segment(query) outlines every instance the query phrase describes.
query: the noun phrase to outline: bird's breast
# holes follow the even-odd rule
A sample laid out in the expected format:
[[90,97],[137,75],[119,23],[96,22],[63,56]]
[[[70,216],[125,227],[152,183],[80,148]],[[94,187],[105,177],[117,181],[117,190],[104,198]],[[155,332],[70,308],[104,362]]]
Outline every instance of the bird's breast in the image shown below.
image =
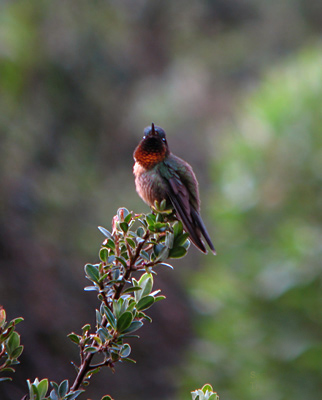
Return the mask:
[[165,199],[169,201],[166,189],[166,183],[155,168],[148,170],[143,167],[136,161],[133,168],[133,172],[135,176],[135,182],[136,190],[139,195],[149,206],[153,206],[156,200],[160,203]]

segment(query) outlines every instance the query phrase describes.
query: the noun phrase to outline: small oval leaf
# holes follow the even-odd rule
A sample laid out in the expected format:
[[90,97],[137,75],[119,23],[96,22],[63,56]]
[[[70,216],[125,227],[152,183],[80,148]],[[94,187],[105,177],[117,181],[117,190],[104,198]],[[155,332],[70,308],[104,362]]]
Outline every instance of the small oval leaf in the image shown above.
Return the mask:
[[120,354],[122,358],[127,357],[129,356],[131,352],[131,348],[129,344],[126,343],[122,348]]
[[139,321],[132,321],[131,325],[123,332],[125,333],[129,333],[133,332],[137,330],[143,326],[143,322]]
[[122,231],[125,233],[128,231],[128,227],[129,228],[127,223],[125,222],[120,222],[119,225]]
[[104,234],[107,238],[112,239],[112,235],[111,234],[108,230],[101,226],[98,226],[98,228],[101,232],[102,234],[103,232],[103,236]]
[[117,331],[119,332],[123,332],[131,325],[133,318],[133,316],[131,312],[127,311],[123,313],[117,321]]
[[80,342],[80,337],[74,333],[71,333],[68,335],[67,336],[70,340],[78,345]]
[[170,250],[169,254],[169,258],[179,258],[184,257],[187,252],[187,250],[182,246],[177,246],[179,247],[174,247],[174,248]]
[[111,310],[107,307],[105,305],[104,309],[104,313],[109,323],[112,327],[114,329],[116,329],[116,319],[114,315]]
[[99,275],[100,277],[99,271],[97,267],[91,264],[86,264],[85,267],[85,272],[87,276],[88,279],[96,283],[100,282],[99,281]]
[[155,299],[153,296],[149,295],[146,296],[142,297],[137,304],[136,308],[137,308],[138,312],[139,311],[145,310],[152,306],[155,301]]
[[103,247],[100,249],[99,256],[101,260],[101,261],[106,262],[107,262],[108,258],[109,251],[108,250],[106,247]]

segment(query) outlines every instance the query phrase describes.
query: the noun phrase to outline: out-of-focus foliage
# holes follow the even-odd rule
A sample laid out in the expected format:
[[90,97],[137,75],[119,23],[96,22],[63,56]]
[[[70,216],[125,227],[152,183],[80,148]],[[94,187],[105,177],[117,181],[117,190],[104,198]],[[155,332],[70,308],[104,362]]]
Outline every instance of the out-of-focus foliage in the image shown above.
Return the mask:
[[193,292],[200,312],[205,314],[196,327],[199,335],[189,359],[189,384],[207,380],[213,383],[223,399],[237,400],[250,399],[320,399],[322,391],[322,263],[322,137],[321,133],[322,119],[322,48],[307,49],[267,74],[262,83],[242,104],[236,123],[228,126],[224,135],[215,142],[220,151],[214,162],[214,178],[216,182],[212,203],[216,231],[217,259],[209,262],[205,275],[197,274],[193,282]]

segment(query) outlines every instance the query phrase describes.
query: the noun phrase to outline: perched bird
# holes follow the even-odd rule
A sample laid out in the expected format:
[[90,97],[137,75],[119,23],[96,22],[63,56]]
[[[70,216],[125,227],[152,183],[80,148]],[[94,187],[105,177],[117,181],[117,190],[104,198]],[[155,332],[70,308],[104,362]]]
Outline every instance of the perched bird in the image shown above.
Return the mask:
[[185,161],[171,153],[167,143],[165,131],[161,127],[155,126],[153,123],[145,129],[143,138],[135,150],[133,155],[135,162],[133,169],[135,180],[136,189],[139,195],[149,206],[153,206],[156,201],[166,200],[168,206],[174,208],[177,217],[182,221],[184,228],[189,234],[191,240],[200,251],[207,253],[206,247],[201,237],[203,237],[214,254],[216,254],[215,249],[200,215],[200,203],[198,185],[197,180],[191,166]]

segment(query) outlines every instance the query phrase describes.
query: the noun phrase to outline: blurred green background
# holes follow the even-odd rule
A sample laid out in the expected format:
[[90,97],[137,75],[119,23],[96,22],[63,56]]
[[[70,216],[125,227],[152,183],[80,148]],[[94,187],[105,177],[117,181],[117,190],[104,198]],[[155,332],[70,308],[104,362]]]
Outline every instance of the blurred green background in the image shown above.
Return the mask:
[[132,154],[146,126],[152,121],[166,129],[171,150],[191,163],[199,179],[202,201],[202,214],[218,251],[217,257],[203,255],[191,248],[187,257],[175,263],[175,271],[160,270],[156,282],[167,297],[152,313],[153,323],[143,328],[140,339],[132,342],[136,365],[119,365],[114,375],[108,370],[93,378],[86,396],[97,399],[108,393],[117,399],[189,399],[189,392],[209,381],[223,400],[269,399],[280,400],[320,399],[322,391],[322,298],[321,294],[322,216],[322,43],[322,4],[313,0],[266,1],[262,0],[136,1],[49,1],[1,1],[0,6],[0,263],[0,304],[6,308],[9,318],[23,316],[26,320],[19,326],[25,350],[13,382],[0,386],[1,400],[18,399],[26,392],[26,379],[43,378],[58,381],[75,376],[70,360],[77,361],[77,351],[65,336],[71,331],[78,331],[85,322],[94,323],[95,294],[82,292],[86,284],[82,265],[97,261],[97,250],[102,239],[96,225],[109,226],[117,207],[124,206],[136,212],[149,211],[136,194],[132,174]]

